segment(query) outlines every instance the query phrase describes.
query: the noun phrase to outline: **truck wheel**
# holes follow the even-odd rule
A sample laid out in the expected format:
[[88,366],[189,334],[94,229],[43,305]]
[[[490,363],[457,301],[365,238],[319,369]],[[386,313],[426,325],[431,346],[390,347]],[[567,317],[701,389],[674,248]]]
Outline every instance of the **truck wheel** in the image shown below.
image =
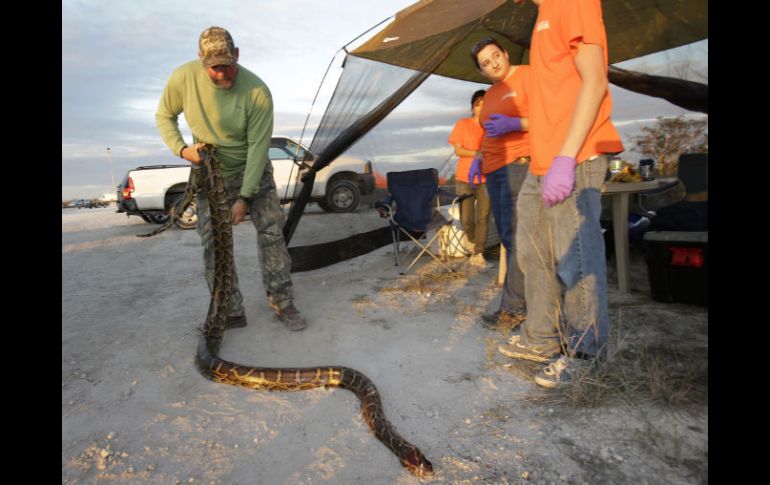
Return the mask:
[[[179,218],[175,220],[175,225],[184,230],[194,229],[196,227],[198,218],[197,215],[197,208],[195,200],[193,200],[184,212],[181,214]],[[169,217],[174,217],[179,203],[180,203],[183,197],[183,194],[179,194],[171,200],[169,208]]]
[[142,218],[149,223],[159,224],[163,224],[167,222],[169,217],[169,213],[150,213],[148,214],[142,214]]
[[327,187],[327,192],[325,198],[325,203],[329,206],[329,210],[336,212],[354,212],[358,207],[361,196],[358,186],[353,182],[349,180],[336,180]]

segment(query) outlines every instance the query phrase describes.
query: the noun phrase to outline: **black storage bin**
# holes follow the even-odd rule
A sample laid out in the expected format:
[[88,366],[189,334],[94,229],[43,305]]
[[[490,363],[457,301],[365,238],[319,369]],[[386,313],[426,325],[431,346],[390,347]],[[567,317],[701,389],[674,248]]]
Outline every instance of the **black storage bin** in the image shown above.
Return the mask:
[[663,302],[675,302],[693,304],[708,307],[708,232],[658,231],[651,231],[644,234],[644,252],[648,270],[652,299]]

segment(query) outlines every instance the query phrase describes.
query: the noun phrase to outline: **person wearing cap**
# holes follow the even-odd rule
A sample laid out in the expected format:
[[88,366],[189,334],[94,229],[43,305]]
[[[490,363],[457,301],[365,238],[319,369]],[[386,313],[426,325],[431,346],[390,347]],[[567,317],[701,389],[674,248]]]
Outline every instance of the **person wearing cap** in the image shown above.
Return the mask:
[[[164,141],[174,154],[192,163],[194,171],[201,160],[200,151],[207,145],[214,146],[221,165],[221,172],[231,202],[232,224],[242,223],[248,209],[257,232],[257,247],[262,268],[262,277],[268,300],[276,315],[290,330],[302,330],[307,324],[294,305],[293,287],[290,275],[291,261],[282,233],[284,218],[277,194],[268,152],[273,126],[273,104],[270,90],[258,76],[238,64],[239,50],[228,31],[219,27],[210,27],[202,32],[199,39],[198,59],[184,64],[173,71],[165,87],[156,112],[156,124]],[[204,246],[205,276],[211,290],[214,280],[214,245],[209,206],[205,192],[196,195],[198,218],[197,230]],[[247,324],[237,277],[234,273],[234,285],[226,328],[243,327]],[[194,143],[188,146],[179,130],[178,115],[183,113],[193,135]]]
[[539,385],[551,388],[560,386],[570,381],[578,370],[587,368],[605,354],[609,326],[605,250],[600,224],[600,193],[608,167],[608,155],[624,151],[621,139],[610,118],[612,105],[607,76],[607,44],[600,0],[532,0],[539,9],[531,40],[530,60],[532,75],[530,98],[530,124],[532,160],[519,196],[517,209],[519,262],[524,272],[528,312],[519,334],[511,337],[507,344],[498,348],[506,356],[548,364],[533,379]]
[[460,215],[461,223],[470,244],[466,249],[471,253],[470,262],[476,266],[486,266],[486,261],[483,256],[486,246],[489,218],[491,211],[490,202],[486,187],[486,178],[482,175],[481,182],[474,187],[470,187],[468,176],[470,165],[477,154],[484,136],[484,131],[479,119],[483,104],[484,90],[478,90],[473,93],[471,100],[472,116],[458,120],[449,136],[448,141],[454,148],[455,155],[459,156],[456,167],[456,195],[472,194],[472,196],[462,201],[460,208]]
[[528,126],[528,116],[529,66],[511,66],[508,52],[496,39],[489,37],[478,41],[471,50],[471,58],[479,72],[493,83],[484,96],[484,104],[480,114],[480,118],[485,135],[479,152],[470,166],[469,175],[471,187],[484,175],[497,230],[507,255],[507,269],[499,308],[495,311],[481,316],[481,324],[488,328],[496,328],[499,324],[509,323],[513,329],[517,327],[526,316],[524,277],[518,264],[515,234],[517,225],[515,207],[519,191],[527,173],[530,152]]

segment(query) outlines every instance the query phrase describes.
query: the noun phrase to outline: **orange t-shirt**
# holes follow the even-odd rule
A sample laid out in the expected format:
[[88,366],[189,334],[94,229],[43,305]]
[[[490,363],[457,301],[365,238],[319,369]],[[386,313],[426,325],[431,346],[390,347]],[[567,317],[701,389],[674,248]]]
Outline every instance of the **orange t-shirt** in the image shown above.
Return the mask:
[[[472,118],[465,118],[458,120],[449,136],[448,141],[453,146],[459,144],[462,148],[479,151],[484,135],[484,130],[480,123]],[[473,157],[460,157],[457,163],[456,174],[456,180],[468,183],[468,173]],[[482,183],[486,183],[486,177],[482,176]]]
[[[581,78],[574,62],[579,42],[598,45],[603,48],[606,70],[607,44],[600,0],[549,0],[541,3],[531,42],[530,63],[532,69],[532,78],[530,130],[534,135],[532,139],[532,158],[529,169],[536,176],[545,175],[551,166],[554,157],[559,155],[571,123],[576,101],[581,85]],[[586,139],[576,158],[579,163],[599,154],[620,152],[624,150],[621,138],[611,121],[612,102],[609,88],[600,105],[598,113]]]
[[[515,71],[504,80],[498,82],[488,89],[484,96],[484,102],[480,116],[481,124],[489,119],[490,114],[502,114],[508,116],[525,118],[529,117],[530,66],[524,65],[515,66]],[[490,173],[513,162],[517,158],[530,155],[530,135],[527,131],[521,132],[514,131],[499,137],[485,137],[482,146],[483,158],[482,169],[483,173]]]

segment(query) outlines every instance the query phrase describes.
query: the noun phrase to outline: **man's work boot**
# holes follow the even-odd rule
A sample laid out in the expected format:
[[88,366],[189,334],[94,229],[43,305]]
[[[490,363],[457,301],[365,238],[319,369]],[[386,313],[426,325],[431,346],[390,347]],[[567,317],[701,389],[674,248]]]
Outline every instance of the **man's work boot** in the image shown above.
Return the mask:
[[291,304],[284,308],[276,311],[277,318],[287,326],[289,330],[296,331],[303,330],[306,326],[306,322],[294,305]]
[[510,312],[506,310],[500,309],[490,314],[481,314],[482,326],[488,329],[494,329],[501,325],[510,324],[512,329],[518,327],[526,318],[526,312],[523,308]]

